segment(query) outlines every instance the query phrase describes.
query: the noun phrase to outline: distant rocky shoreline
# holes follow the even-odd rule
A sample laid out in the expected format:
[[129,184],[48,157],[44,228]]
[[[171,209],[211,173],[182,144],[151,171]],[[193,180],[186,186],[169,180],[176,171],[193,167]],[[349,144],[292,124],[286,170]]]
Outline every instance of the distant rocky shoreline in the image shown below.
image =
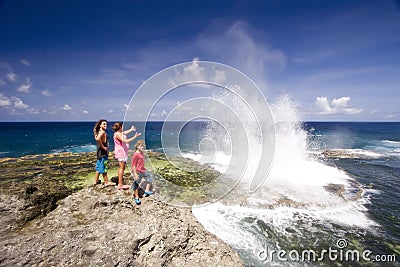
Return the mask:
[[[49,155],[37,155],[11,159],[0,159],[0,249],[0,266],[28,265],[33,266],[243,266],[241,259],[235,251],[216,237],[205,230],[188,208],[178,208],[161,202],[152,197],[142,198],[142,206],[133,204],[130,190],[125,191],[119,190],[112,186],[106,187],[102,185],[91,186],[95,155],[91,153],[74,154],[70,153]],[[111,168],[116,167],[116,162],[110,160]]]

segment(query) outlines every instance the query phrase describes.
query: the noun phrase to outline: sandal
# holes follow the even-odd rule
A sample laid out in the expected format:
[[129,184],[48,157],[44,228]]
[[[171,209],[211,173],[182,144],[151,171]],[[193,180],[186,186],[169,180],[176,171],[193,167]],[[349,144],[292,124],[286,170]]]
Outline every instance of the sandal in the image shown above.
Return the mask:
[[144,192],[145,196],[149,196],[155,193],[151,191],[146,191]]
[[118,186],[118,190],[128,190],[130,188],[129,185],[120,185],[122,186]]
[[140,199],[138,198],[134,198],[135,203],[138,205],[142,204],[141,203]]
[[93,182],[92,185],[94,186],[98,185],[102,183],[103,182],[99,179],[97,182]]

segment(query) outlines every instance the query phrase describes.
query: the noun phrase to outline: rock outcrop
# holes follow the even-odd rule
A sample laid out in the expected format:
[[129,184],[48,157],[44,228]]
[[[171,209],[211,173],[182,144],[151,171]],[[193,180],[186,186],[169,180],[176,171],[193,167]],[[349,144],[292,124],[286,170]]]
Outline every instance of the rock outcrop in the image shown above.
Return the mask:
[[366,159],[377,158],[381,157],[381,155],[370,151],[365,151],[361,149],[327,149],[323,150],[322,155],[327,158],[337,158],[362,159]]
[[189,209],[176,208],[157,201],[151,197],[142,198],[142,205],[138,206],[132,202],[130,191],[119,191],[114,187],[104,187],[100,185],[95,187],[88,187],[63,199],[56,208],[45,217],[31,222],[21,229],[2,236],[0,243],[0,266],[7,266],[27,265],[32,266],[242,266],[241,261],[237,253],[217,238],[206,231],[196,220]]
[[132,200],[131,190],[123,191],[113,186],[106,187],[102,185],[89,186],[65,197],[71,190],[46,176],[38,176],[29,184],[14,183],[5,190],[3,184],[0,196],[0,266],[243,266],[242,261],[234,250],[206,230],[197,221],[188,208],[179,208],[162,203],[151,196],[142,198],[142,205],[138,206]]

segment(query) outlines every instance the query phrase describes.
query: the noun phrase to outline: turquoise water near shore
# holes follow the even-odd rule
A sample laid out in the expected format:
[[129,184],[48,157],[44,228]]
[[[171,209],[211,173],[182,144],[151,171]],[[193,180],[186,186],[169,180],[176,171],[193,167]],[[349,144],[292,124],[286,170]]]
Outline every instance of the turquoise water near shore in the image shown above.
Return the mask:
[[[266,253],[274,250],[291,251],[314,250],[320,252],[330,247],[338,249],[338,241],[347,241],[345,248],[372,251],[371,261],[351,261],[351,266],[380,265],[399,265],[400,241],[400,123],[393,122],[306,122],[300,124],[301,129],[294,131],[292,135],[279,136],[282,140],[277,143],[278,150],[280,145],[291,140],[291,144],[301,143],[304,149],[298,158],[293,157],[293,147],[287,151],[278,151],[287,161],[290,156],[290,169],[285,161],[281,162],[279,154],[271,173],[265,183],[256,193],[243,196],[244,201],[239,204],[234,202],[219,202],[203,207],[193,209],[195,215],[204,226],[237,250],[248,266],[278,266],[290,264],[297,266],[320,266],[320,261],[297,261],[292,259],[288,261],[268,258]],[[0,122],[1,130],[0,157],[17,157],[36,154],[67,152],[88,152],[96,150],[92,130],[95,122]],[[198,144],[204,133],[211,128],[201,122],[192,122],[180,134],[180,147],[185,156],[196,159],[200,152]],[[148,149],[162,152],[161,137],[162,122],[151,122],[146,125],[145,137]],[[326,191],[325,184],[340,184],[344,186],[343,198]],[[344,157],[326,158],[322,153],[325,149],[338,150],[343,154],[351,153],[353,157]],[[214,166],[218,167],[229,164],[229,157],[217,157]],[[332,261],[326,257],[322,263],[331,265],[348,264],[344,259]],[[111,126],[113,122],[109,122],[110,150],[113,150]],[[145,123],[136,123],[137,130],[143,132]],[[386,256],[386,262],[378,261],[377,256]],[[392,256],[396,257],[396,261],[388,261]]]

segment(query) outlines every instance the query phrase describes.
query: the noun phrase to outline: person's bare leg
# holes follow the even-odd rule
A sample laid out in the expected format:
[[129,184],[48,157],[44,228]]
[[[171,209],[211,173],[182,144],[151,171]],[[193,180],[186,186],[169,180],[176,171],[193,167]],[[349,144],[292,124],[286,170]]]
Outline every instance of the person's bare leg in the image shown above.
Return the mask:
[[109,184],[108,178],[108,174],[107,173],[103,173],[104,184],[106,185]]
[[126,162],[119,161],[121,162],[119,162],[118,177],[118,186],[119,188],[123,186],[123,178]]
[[136,189],[134,191],[134,198],[138,199],[139,198],[139,194],[138,191],[140,190]]
[[146,192],[150,191],[150,188],[151,184],[149,183],[147,183],[145,190]]
[[100,174],[97,170],[95,174],[94,185],[97,185],[99,178],[99,176]]

